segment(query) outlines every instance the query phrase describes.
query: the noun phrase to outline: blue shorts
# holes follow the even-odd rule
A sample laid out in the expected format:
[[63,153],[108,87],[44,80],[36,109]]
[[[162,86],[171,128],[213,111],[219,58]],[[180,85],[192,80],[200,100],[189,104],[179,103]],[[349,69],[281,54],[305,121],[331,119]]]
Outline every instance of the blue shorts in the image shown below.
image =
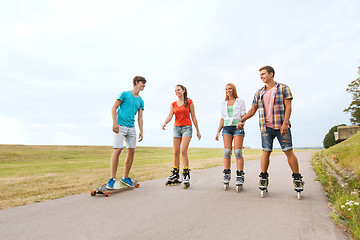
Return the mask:
[[271,128],[266,127],[266,131],[261,132],[262,146],[263,150],[265,151],[272,152],[273,146],[273,141],[275,137],[277,138],[281,147],[283,152],[293,149],[292,142],[292,138],[290,128],[288,129],[288,133],[284,135],[281,135],[280,130],[278,130]]
[[244,128],[238,129],[237,130],[236,126],[224,126],[222,131],[222,135],[240,136],[245,136]]
[[174,126],[173,131],[173,137],[178,138],[186,137],[188,136],[192,137],[192,126],[190,125],[186,125],[188,126]]

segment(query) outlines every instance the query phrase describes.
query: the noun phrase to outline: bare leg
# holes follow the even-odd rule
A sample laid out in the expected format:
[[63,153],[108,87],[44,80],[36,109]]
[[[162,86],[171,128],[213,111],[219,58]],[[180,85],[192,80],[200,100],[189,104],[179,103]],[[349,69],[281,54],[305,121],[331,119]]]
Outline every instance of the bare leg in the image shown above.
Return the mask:
[[268,170],[269,165],[270,161],[270,158],[271,152],[267,151],[263,151],[261,157],[261,172],[267,172]]
[[181,152],[183,167],[184,168],[188,168],[189,166],[188,154],[187,153],[189,144],[191,140],[191,137],[187,136],[186,137],[182,137]]
[[123,148],[114,148],[111,156],[110,165],[110,174],[111,178],[116,178],[116,174],[119,162],[119,157],[121,153],[122,149]]
[[284,152],[288,160],[288,163],[293,173],[299,173],[299,167],[297,158],[294,153],[293,150],[289,150]]
[[133,148],[127,148],[127,153],[124,165],[124,170],[123,175],[124,179],[126,177],[128,177],[128,175],[132,166],[134,158],[135,149]]
[[180,147],[182,139],[183,138],[175,138],[174,136],[173,140],[174,156],[174,167],[175,167],[179,168],[180,166]]
[[[242,151],[243,147],[244,136],[234,136],[234,150],[241,149]],[[236,159],[237,169],[238,170],[240,171],[244,169],[244,158],[242,157],[243,158]]]
[[[228,149],[232,150],[232,144],[233,136],[231,135],[225,135],[227,134],[223,135],[224,149]],[[224,169],[230,169],[231,167],[231,157],[229,158],[225,158],[224,156]]]

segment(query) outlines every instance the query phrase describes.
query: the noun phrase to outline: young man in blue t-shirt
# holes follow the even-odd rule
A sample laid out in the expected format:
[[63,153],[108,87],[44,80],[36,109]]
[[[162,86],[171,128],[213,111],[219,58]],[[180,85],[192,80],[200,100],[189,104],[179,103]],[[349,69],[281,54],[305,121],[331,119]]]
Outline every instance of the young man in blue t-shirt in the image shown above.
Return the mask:
[[143,90],[144,90],[146,82],[146,78],[139,76],[135,76],[133,79],[133,89],[130,91],[126,91],[122,92],[114,104],[112,108],[113,130],[115,134],[114,137],[114,141],[113,152],[111,157],[110,172],[111,178],[110,178],[106,187],[113,190],[119,161],[119,157],[123,148],[124,139],[127,146],[127,153],[124,165],[124,169],[123,176],[120,181],[129,186],[135,186],[128,176],[133,162],[136,143],[136,133],[134,124],[135,120],[135,116],[138,112],[139,139],[139,143],[143,138],[143,117],[142,113],[144,109],[144,102],[138,93]]

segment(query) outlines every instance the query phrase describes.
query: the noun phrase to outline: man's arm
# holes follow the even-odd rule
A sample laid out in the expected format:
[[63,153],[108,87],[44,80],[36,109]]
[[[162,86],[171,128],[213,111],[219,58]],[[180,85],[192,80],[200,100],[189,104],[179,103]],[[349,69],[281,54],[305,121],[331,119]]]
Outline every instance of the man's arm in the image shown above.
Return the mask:
[[117,99],[114,104],[111,110],[112,114],[113,124],[113,130],[115,133],[119,133],[119,126],[117,120],[117,110],[118,108],[121,104],[122,103],[121,100]]
[[138,113],[138,117],[139,133],[139,140],[138,140],[139,142],[142,141],[143,137],[143,109],[139,108]]
[[289,121],[291,114],[291,99],[286,99],[284,100],[285,110],[284,121],[280,129],[281,134],[284,135],[288,133]]
[[242,119],[237,125],[237,129],[241,129],[245,125],[245,121],[250,118],[253,117],[256,112],[258,108],[258,107],[254,105],[253,104],[251,108],[245,115],[241,116],[241,120]]

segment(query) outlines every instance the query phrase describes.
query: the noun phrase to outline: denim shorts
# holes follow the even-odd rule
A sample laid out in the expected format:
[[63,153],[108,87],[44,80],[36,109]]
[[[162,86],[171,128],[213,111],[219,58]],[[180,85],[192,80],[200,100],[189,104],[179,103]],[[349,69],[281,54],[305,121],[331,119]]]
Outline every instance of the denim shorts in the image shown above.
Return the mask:
[[244,128],[238,129],[237,130],[236,126],[224,126],[222,131],[222,135],[240,136],[245,136]]
[[173,131],[173,137],[178,138],[186,137],[188,136],[192,137],[192,126],[190,125],[186,125],[188,126],[174,126]]
[[273,141],[275,137],[277,138],[279,143],[281,147],[283,152],[293,149],[292,142],[292,138],[290,128],[288,129],[288,133],[284,135],[281,135],[280,130],[278,130],[271,128],[266,127],[266,131],[261,132],[262,146],[263,150],[265,151],[272,152],[273,146]]
[[119,128],[119,133],[115,133],[114,136],[113,148],[121,148],[122,150],[124,141],[125,140],[127,148],[130,148],[135,149],[136,143],[136,131],[134,127],[130,128],[123,126],[120,125]]

